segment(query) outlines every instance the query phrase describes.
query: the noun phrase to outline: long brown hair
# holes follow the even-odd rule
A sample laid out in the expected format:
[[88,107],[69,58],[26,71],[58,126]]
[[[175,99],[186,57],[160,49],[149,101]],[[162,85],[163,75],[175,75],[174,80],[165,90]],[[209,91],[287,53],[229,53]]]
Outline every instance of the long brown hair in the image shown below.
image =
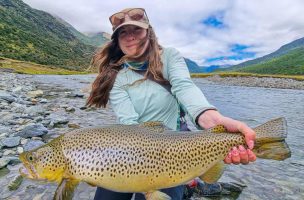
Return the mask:
[[[98,69],[99,74],[94,81],[92,85],[92,89],[89,97],[87,101],[86,105],[91,106],[101,107],[106,107],[109,99],[109,94],[114,84],[116,76],[121,69],[121,66],[125,61],[128,57],[123,53],[119,47],[118,42],[118,35],[116,30],[116,33],[111,41],[98,51],[93,57],[91,63],[92,68]],[[142,80],[146,80],[148,76],[153,76],[154,79],[161,82],[165,82],[168,80],[165,80],[162,73],[163,65],[160,54],[162,47],[158,43],[157,38],[154,31],[151,25],[148,29],[146,38],[141,42],[141,48],[149,39],[149,43],[147,48],[143,55],[137,59],[142,59],[143,57],[148,61],[149,65],[147,70]]]

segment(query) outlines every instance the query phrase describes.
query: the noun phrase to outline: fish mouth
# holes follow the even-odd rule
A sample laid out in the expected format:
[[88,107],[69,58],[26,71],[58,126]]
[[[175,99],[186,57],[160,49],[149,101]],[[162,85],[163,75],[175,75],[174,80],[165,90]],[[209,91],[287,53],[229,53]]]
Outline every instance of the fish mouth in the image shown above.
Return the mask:
[[26,178],[33,179],[39,179],[38,175],[35,169],[31,165],[28,167],[23,166],[19,168],[19,172],[21,175],[22,176]]

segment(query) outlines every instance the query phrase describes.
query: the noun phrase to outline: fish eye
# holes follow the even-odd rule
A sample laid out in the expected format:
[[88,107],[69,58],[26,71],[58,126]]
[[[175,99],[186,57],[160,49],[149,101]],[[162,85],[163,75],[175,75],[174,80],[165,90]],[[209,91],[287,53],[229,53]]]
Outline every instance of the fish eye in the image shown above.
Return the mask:
[[34,159],[33,155],[32,154],[28,154],[27,157],[27,158],[29,161],[33,161]]

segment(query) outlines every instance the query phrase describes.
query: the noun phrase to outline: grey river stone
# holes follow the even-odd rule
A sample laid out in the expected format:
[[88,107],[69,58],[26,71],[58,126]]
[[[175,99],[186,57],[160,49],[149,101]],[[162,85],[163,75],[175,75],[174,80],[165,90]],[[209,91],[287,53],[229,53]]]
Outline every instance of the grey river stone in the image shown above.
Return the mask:
[[37,148],[45,144],[45,143],[39,140],[31,140],[27,142],[24,146],[24,151],[29,151],[33,149]]
[[17,136],[18,137],[12,137],[4,138],[1,140],[1,144],[2,143],[4,147],[14,147],[19,145],[20,143],[21,137]]
[[11,132],[11,128],[5,126],[1,126],[0,124],[0,135],[3,133],[10,133]]
[[7,158],[0,158],[0,169],[1,169],[7,166],[7,164],[11,161]]
[[29,114],[31,116],[36,116],[44,114],[46,110],[42,105],[37,105],[29,107],[25,110],[25,113]]
[[25,111],[26,107],[25,105],[18,103],[14,102],[12,103],[11,104],[11,108],[12,106],[11,110],[16,113],[23,113]]
[[24,138],[30,137],[41,136],[47,134],[48,131],[46,127],[45,127],[41,124],[32,124],[34,125],[29,125],[27,126],[16,135],[18,135]]
[[5,91],[0,91],[0,99],[4,100],[10,103],[14,102],[16,99],[15,97],[14,97],[10,94]]

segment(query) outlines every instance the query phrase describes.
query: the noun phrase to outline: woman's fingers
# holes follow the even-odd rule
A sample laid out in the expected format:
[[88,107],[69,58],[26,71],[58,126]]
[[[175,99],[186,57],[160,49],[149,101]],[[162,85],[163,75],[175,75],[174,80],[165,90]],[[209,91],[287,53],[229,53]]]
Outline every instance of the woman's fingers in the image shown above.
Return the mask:
[[233,147],[231,151],[229,153],[225,158],[224,161],[226,164],[247,164],[250,162],[254,162],[256,159],[256,155],[249,149],[245,149],[244,146],[240,145],[239,148],[235,147]]
[[256,133],[249,127],[244,123],[240,122],[239,123],[238,129],[245,137],[245,139],[246,143],[249,148],[249,149],[253,149],[254,147],[254,142],[256,138]]
[[249,162],[249,156],[247,150],[241,145],[240,144],[239,148],[240,162],[243,164],[248,164]]
[[240,162],[241,161],[239,152],[237,148],[235,147],[233,147],[232,152],[232,163],[235,164],[239,164]]
[[225,163],[227,164],[231,164],[232,162],[232,154],[230,151],[224,160]]
[[247,149],[248,157],[248,159],[250,162],[254,162],[256,159],[256,155],[249,149]]

